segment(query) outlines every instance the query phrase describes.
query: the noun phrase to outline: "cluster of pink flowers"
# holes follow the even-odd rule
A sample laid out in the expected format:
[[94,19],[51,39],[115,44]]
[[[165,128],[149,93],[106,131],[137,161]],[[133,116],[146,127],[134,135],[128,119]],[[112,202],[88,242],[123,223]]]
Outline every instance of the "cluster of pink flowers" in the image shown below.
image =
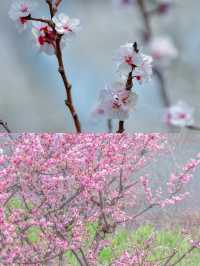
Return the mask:
[[55,30],[44,18],[44,22],[35,20],[36,19],[32,17],[32,13],[37,6],[36,2],[29,0],[15,0],[12,4],[9,13],[10,18],[15,22],[20,31],[27,29],[28,24],[32,24],[32,33],[34,37],[36,44],[40,51],[44,52],[49,55],[55,54],[56,42],[57,37],[58,39],[58,35],[62,36],[61,47],[64,48],[67,42],[70,38],[76,34],[80,27],[80,23],[79,19],[70,19],[66,14],[61,13],[57,15],[52,18],[53,24],[54,22]]
[[[163,207],[161,203],[166,202],[166,198],[158,200],[149,187],[150,182],[134,174],[159,154],[166,154],[167,140],[164,135],[158,134],[111,135],[106,134],[98,135],[89,134],[79,135],[57,134],[22,134],[11,140],[5,141],[1,146],[0,181],[0,258],[0,262],[4,264],[40,264],[54,259],[67,251],[71,251],[82,259],[87,259],[90,265],[97,265],[98,252],[108,243],[104,237],[108,234],[113,234],[118,226],[132,220],[145,211],[138,210],[138,202],[141,202],[141,192],[143,186],[147,195],[147,205],[152,206]],[[181,197],[180,184],[186,184],[187,175],[195,170],[200,162],[199,157],[186,165],[182,174],[175,179],[170,177],[170,189],[168,199],[173,196]],[[84,245],[88,240],[87,225],[91,223],[98,224],[96,235],[101,235],[100,240],[97,236],[88,248]],[[30,233],[34,229],[37,233],[34,242],[30,238]],[[12,203],[18,202],[18,207],[13,207]],[[129,262],[137,258],[131,255]],[[173,190],[176,181],[176,191]],[[132,214],[127,212],[132,208]],[[84,252],[84,258],[79,255]],[[119,261],[125,261],[123,256]],[[0,137],[6,138],[6,134]],[[173,202],[174,205],[178,200]]]

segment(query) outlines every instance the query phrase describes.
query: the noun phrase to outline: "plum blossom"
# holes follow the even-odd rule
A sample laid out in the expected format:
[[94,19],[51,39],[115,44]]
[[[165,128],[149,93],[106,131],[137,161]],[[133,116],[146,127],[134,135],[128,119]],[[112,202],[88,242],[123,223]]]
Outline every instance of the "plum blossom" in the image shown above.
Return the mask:
[[134,72],[134,76],[139,82],[141,84],[146,81],[150,81],[151,80],[152,72],[152,64],[153,60],[151,56],[146,55],[142,54],[142,60],[141,64],[137,67],[136,68]]
[[29,0],[16,0],[15,2],[14,0],[9,11],[9,16],[13,21],[17,23],[18,24],[16,24],[20,32],[26,29],[29,21],[27,19],[28,16],[31,15],[32,11],[35,9],[36,5],[37,4],[33,1]]
[[137,94],[131,91],[125,89],[125,84],[122,82],[116,82],[110,86],[106,86],[100,93],[99,103],[95,111],[96,114],[105,116],[110,119],[115,119],[124,120],[128,119],[130,110],[136,105],[138,97]]
[[[45,53],[49,55],[53,55],[55,53],[56,39],[56,34],[51,27],[44,23],[40,22],[37,22],[33,24],[32,33],[35,39],[37,47],[38,47],[40,51]],[[61,47],[64,48],[66,42],[65,38],[62,38],[61,41]]]
[[44,23],[40,22],[35,22],[37,23],[34,23],[32,31],[34,38],[35,36],[36,44],[40,51],[44,52],[49,55],[55,54],[54,53],[54,45],[55,47],[56,36],[51,27]]
[[194,110],[194,109],[184,102],[180,101],[175,105],[171,106],[168,108],[167,109],[164,118],[165,122],[169,125],[171,125],[181,127],[190,126],[194,124],[193,114]]
[[120,46],[120,48],[115,59],[115,60],[117,64],[117,69],[121,74],[127,76],[131,71],[132,73],[134,78],[142,83],[143,81],[148,80],[149,80],[152,74],[152,57],[150,56],[145,55],[136,50],[133,43],[127,43],[124,45]]
[[149,49],[152,56],[155,61],[156,62],[163,65],[168,65],[172,60],[176,59],[178,55],[178,51],[174,44],[170,38],[166,36],[162,36],[152,39],[149,45]]
[[57,16],[56,16],[52,19],[55,24],[55,28],[57,32],[58,33],[62,35],[65,34],[65,36],[70,37],[78,31],[80,24],[80,20],[75,18],[76,19],[72,19],[65,15],[65,14],[62,13]]
[[198,248],[199,250],[200,246],[200,241],[195,241],[191,239],[189,242],[193,248]]

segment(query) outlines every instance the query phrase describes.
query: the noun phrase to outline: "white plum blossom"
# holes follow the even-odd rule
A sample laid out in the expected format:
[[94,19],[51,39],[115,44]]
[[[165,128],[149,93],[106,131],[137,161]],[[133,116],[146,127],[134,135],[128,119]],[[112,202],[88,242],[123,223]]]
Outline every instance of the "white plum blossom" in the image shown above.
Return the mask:
[[194,109],[184,102],[183,101],[179,101],[176,105],[171,106],[168,108],[167,109],[164,118],[165,122],[169,125],[180,127],[192,126],[194,123],[193,115],[194,111]]
[[9,12],[9,17],[18,24],[15,25],[18,27],[19,31],[22,31],[26,29],[29,21],[26,19],[32,12],[35,8],[36,6],[36,2],[29,0],[16,0],[12,2]]
[[[56,39],[56,34],[50,26],[49,26],[45,23],[39,22],[35,22],[33,25],[32,32],[36,42],[36,44],[40,51],[45,53],[49,55],[53,55],[55,53]],[[66,41],[66,40],[64,36],[61,40],[61,48],[64,48]]]
[[140,54],[136,52],[133,46],[133,43],[126,43],[125,45],[121,45],[118,51],[117,50],[117,54],[114,59],[116,62],[118,71],[122,73],[123,74],[127,74],[132,71],[133,68],[141,63],[141,58]]
[[133,71],[134,76],[139,82],[141,84],[146,81],[147,81],[151,80],[152,74],[152,64],[153,60],[152,57],[147,55],[141,54],[142,60],[140,65],[136,67],[134,73]]
[[168,65],[172,60],[176,59],[178,55],[178,51],[174,44],[170,38],[166,36],[162,36],[152,39],[149,45],[149,49],[152,56],[155,61],[156,62],[163,65]]
[[66,37],[70,37],[76,33],[79,29],[80,24],[80,20],[75,18],[76,19],[72,19],[65,15],[65,14],[62,13],[57,16],[56,16],[52,19],[55,24],[55,28],[57,32],[58,33],[62,35],[65,34]]
[[117,70],[121,73],[122,77],[123,75],[127,76],[131,71],[133,76],[133,77],[141,83],[146,80],[150,79],[152,75],[152,57],[150,56],[145,55],[135,49],[133,43],[127,43],[124,45],[120,46],[120,48],[115,59],[115,60],[117,64]]
[[105,118],[112,119],[124,120],[128,119],[130,111],[134,108],[137,102],[138,97],[137,94],[132,91],[128,90],[125,89],[125,83],[121,82],[117,82],[109,86],[107,86],[100,92],[99,103],[95,109],[94,113],[97,115],[107,117]]

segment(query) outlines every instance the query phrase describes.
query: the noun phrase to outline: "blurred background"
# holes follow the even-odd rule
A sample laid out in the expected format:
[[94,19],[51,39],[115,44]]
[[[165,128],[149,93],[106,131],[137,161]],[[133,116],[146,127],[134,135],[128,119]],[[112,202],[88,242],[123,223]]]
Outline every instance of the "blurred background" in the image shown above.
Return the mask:
[[[36,132],[74,132],[73,124],[64,104],[65,95],[63,85],[58,74],[55,56],[50,57],[37,51],[33,42],[30,31],[20,34],[16,30],[14,23],[8,18],[8,12],[11,2],[10,0],[3,0],[0,4],[0,28],[1,34],[0,49],[1,53],[0,68],[0,118],[8,122],[9,126],[13,132],[31,131]],[[73,86],[74,103],[78,111],[85,132],[98,132],[107,131],[107,121],[92,121],[90,114],[98,98],[99,90],[109,83],[117,79],[113,57],[119,46],[129,41],[138,41],[142,47],[141,34],[143,27],[143,21],[136,5],[125,8],[118,8],[112,4],[112,0],[77,0],[69,1],[63,0],[60,11],[67,13],[71,17],[81,18],[82,29],[76,38],[72,39],[64,51],[64,60],[69,78]],[[167,83],[167,87],[172,103],[182,99],[195,108],[195,123],[200,126],[200,80],[199,76],[200,60],[199,52],[200,46],[200,19],[199,15],[200,5],[200,0],[177,0],[167,15],[155,17],[152,21],[152,25],[155,35],[168,35],[174,42],[179,52],[178,56],[169,67],[163,71]],[[150,83],[140,86],[136,86],[136,90],[139,96],[139,101],[136,109],[130,117],[126,124],[127,132],[140,132],[164,131],[168,130],[162,120],[163,103],[156,78]],[[38,0],[40,7],[35,13],[35,17],[48,16],[48,10],[44,0]]]

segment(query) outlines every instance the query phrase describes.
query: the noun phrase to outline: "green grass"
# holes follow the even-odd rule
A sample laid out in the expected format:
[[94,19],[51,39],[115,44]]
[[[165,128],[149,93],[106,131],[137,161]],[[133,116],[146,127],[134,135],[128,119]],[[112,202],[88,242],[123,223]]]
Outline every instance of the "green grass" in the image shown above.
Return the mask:
[[[179,251],[172,261],[175,261],[191,247],[183,237],[178,229],[169,231],[170,230],[157,230],[151,225],[142,225],[138,229],[131,232],[125,229],[118,230],[112,239],[110,239],[110,245],[102,249],[99,254],[98,261],[98,265],[102,265],[106,266],[110,264],[113,260],[119,256],[126,250],[133,251],[135,246],[140,247],[144,247],[144,243],[154,232],[155,236],[155,240],[153,243],[152,251],[148,259],[151,261],[157,261],[170,255],[175,248]],[[200,250],[194,250],[191,254],[186,257],[183,261],[178,264],[180,266],[200,266]],[[71,251],[70,253],[69,251],[65,253],[68,265],[73,266],[78,266],[78,265],[74,256]],[[89,225],[88,229],[91,229],[92,237],[95,234],[94,225]]]

